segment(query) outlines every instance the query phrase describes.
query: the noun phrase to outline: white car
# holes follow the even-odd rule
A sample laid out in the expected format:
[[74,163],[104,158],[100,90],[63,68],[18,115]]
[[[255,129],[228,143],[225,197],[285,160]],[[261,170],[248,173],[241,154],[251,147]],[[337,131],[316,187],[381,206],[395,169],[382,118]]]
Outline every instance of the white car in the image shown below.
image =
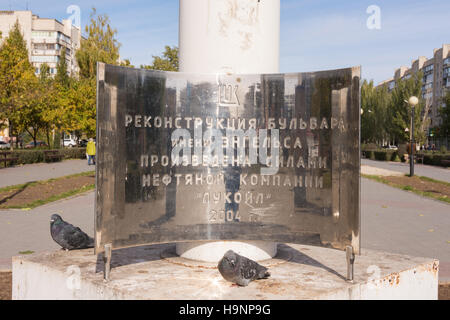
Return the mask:
[[9,149],[10,147],[10,143],[8,143],[4,141],[0,141],[0,149]]
[[74,139],[70,138],[68,139],[64,139],[63,142],[63,146],[66,147],[73,147],[77,146],[77,143]]

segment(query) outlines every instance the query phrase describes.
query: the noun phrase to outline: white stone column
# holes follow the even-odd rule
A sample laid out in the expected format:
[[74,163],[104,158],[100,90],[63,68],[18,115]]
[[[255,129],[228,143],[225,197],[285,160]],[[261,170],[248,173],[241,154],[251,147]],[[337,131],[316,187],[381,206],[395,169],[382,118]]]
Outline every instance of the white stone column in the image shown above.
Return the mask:
[[[180,0],[179,31],[179,52],[180,72],[197,73],[229,73],[234,74],[279,73],[280,13],[280,0]],[[271,242],[257,241],[240,242],[236,241],[216,241],[210,242],[177,243],[177,253],[182,257],[195,260],[213,262],[219,261],[226,251],[230,249],[254,260],[262,260],[269,259],[276,255],[276,243]]]

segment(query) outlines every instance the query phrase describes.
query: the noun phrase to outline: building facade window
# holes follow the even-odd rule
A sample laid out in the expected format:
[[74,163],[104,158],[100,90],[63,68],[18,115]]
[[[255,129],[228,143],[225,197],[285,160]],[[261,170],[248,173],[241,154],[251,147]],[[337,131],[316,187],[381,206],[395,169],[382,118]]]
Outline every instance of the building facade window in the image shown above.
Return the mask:
[[433,81],[433,74],[429,74],[425,76],[424,77],[424,82],[425,84],[432,83]]
[[427,66],[422,70],[426,73],[433,71],[434,67],[434,64],[430,64],[432,65]]
[[34,63],[53,63],[58,62],[57,56],[47,56],[41,55],[43,56],[33,56],[31,57],[31,61]]
[[433,86],[433,84],[431,83],[427,83],[423,86],[422,90],[423,88],[423,91],[425,91],[432,88]]
[[32,31],[32,37],[37,38],[52,37],[56,37],[56,32],[52,31]]
[[430,93],[425,93],[422,95],[424,99],[429,99],[433,97],[433,95],[430,91]]
[[445,78],[449,76],[450,74],[450,67],[448,67],[444,69],[443,72],[443,77]]

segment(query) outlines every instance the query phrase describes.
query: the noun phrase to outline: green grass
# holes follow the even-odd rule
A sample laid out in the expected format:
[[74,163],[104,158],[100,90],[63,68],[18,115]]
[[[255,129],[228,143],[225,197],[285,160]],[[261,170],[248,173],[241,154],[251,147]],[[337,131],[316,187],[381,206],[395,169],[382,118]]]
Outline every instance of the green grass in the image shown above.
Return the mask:
[[[426,192],[413,188],[412,186],[393,183],[385,179],[380,176],[373,175],[361,174],[362,177],[370,179],[402,190],[412,192],[421,196],[435,199],[443,202],[450,203],[450,198],[446,196],[442,196],[438,194],[431,192]],[[450,185],[450,183],[429,178],[428,177],[418,176],[419,179],[430,182],[443,184],[446,185]]]
[[437,180],[427,177],[423,176],[418,176],[420,180],[431,182],[442,184],[450,187],[450,183],[448,182]]
[[34,252],[35,251],[28,250],[26,251],[20,251],[19,254],[24,255],[33,254]]
[[94,172],[96,171],[87,171],[89,172],[84,172],[66,176],[44,180],[34,182],[30,182],[23,184],[9,186],[1,188],[0,187],[0,192],[7,192],[12,191],[23,190],[24,188],[34,186],[40,184],[46,184],[51,182],[74,177],[83,176],[88,176],[96,173]]
[[95,184],[89,184],[91,185],[84,186],[80,188],[75,189],[56,195],[49,197],[50,198],[36,200],[32,202],[28,203],[22,205],[0,206],[1,208],[10,209],[33,209],[39,206],[52,202],[59,200],[79,194],[92,190],[95,188]]
[[[0,206],[0,208],[9,209],[20,209],[29,210],[45,204],[59,200],[79,194],[95,189],[95,184],[91,184],[85,186],[64,192],[60,194],[54,195],[48,198],[36,200],[22,205],[4,205]],[[47,184],[52,182],[75,177],[83,176],[87,176],[91,175],[95,173],[95,171],[89,171],[57,178],[34,182],[1,188],[0,192],[19,191],[31,186]]]

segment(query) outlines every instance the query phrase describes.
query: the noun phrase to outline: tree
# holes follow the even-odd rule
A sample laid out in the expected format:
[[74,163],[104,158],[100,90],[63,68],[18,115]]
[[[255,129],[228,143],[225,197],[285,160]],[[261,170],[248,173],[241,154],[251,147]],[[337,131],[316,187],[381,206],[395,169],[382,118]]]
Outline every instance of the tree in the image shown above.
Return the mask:
[[415,106],[414,121],[414,134],[415,140],[419,143],[424,143],[426,137],[424,129],[427,123],[427,120],[422,119],[421,114],[425,104],[422,95],[422,83],[423,73],[420,72],[413,75],[408,79],[401,79],[396,81],[396,85],[391,94],[391,100],[389,106],[389,113],[392,120],[389,129],[392,135],[400,142],[408,142],[410,138],[410,134],[409,131],[405,131],[406,128],[410,129],[411,115],[411,107],[406,103],[411,96],[415,96],[419,98],[419,104]]
[[16,107],[10,118],[16,126],[17,132],[27,132],[36,144],[37,137],[39,133],[45,131],[49,126],[49,122],[45,119],[46,109],[52,105],[51,100],[53,99],[50,84],[51,78],[47,75],[43,75],[38,79],[33,73],[30,76],[22,78],[23,84],[28,88],[19,95],[14,96],[12,100]]
[[19,134],[19,126],[16,122],[19,114],[18,110],[21,106],[24,95],[28,90],[28,86],[35,76],[33,68],[28,58],[28,51],[23,37],[21,33],[18,21],[16,21],[8,36],[4,41],[0,49],[0,119],[6,119],[10,129],[10,135],[14,137]]
[[82,39],[80,48],[76,53],[76,57],[80,71],[80,77],[87,79],[96,77],[96,72],[97,62],[103,62],[109,64],[118,65],[120,43],[116,40],[117,30],[111,27],[109,19],[107,15],[96,15],[96,9],[93,8],[90,18],[90,24],[86,26],[85,31],[87,35],[87,39]]
[[64,46],[61,50],[61,52],[57,66],[57,73],[55,77],[56,82],[60,84],[61,86],[66,87],[69,85],[69,78],[70,78],[67,71],[66,52],[66,48]]
[[62,89],[62,93],[58,97],[58,104],[60,107],[57,112],[59,122],[58,124],[60,129],[65,132],[82,132],[91,137],[95,136],[96,130],[96,78],[90,78],[88,79],[80,79],[77,81],[71,81],[70,86]]
[[439,132],[440,136],[444,137],[448,137],[450,134],[450,91],[448,91],[444,97],[442,99],[443,105],[439,108],[439,112],[442,119],[442,123],[441,123]]
[[361,89],[361,105],[363,112],[361,119],[361,137],[363,142],[369,142],[381,144],[391,138],[388,129],[390,125],[389,121],[389,117],[387,117],[387,111],[390,100],[390,96],[386,86],[374,87],[373,81],[368,82],[364,79]]
[[364,80],[361,87],[361,107],[363,112],[361,116],[361,138],[362,142],[366,143],[370,142],[374,143],[376,139],[375,136],[376,127],[374,113],[375,105],[374,93],[375,89],[373,83],[373,81],[367,82],[367,80]]
[[134,68],[134,65],[132,65],[129,59],[126,59],[120,62],[120,66]]
[[163,57],[153,56],[153,61],[152,65],[141,65],[141,68],[156,70],[169,71],[179,71],[179,65],[178,54],[179,52],[178,47],[174,46],[175,47],[165,46],[165,50],[163,53]]

